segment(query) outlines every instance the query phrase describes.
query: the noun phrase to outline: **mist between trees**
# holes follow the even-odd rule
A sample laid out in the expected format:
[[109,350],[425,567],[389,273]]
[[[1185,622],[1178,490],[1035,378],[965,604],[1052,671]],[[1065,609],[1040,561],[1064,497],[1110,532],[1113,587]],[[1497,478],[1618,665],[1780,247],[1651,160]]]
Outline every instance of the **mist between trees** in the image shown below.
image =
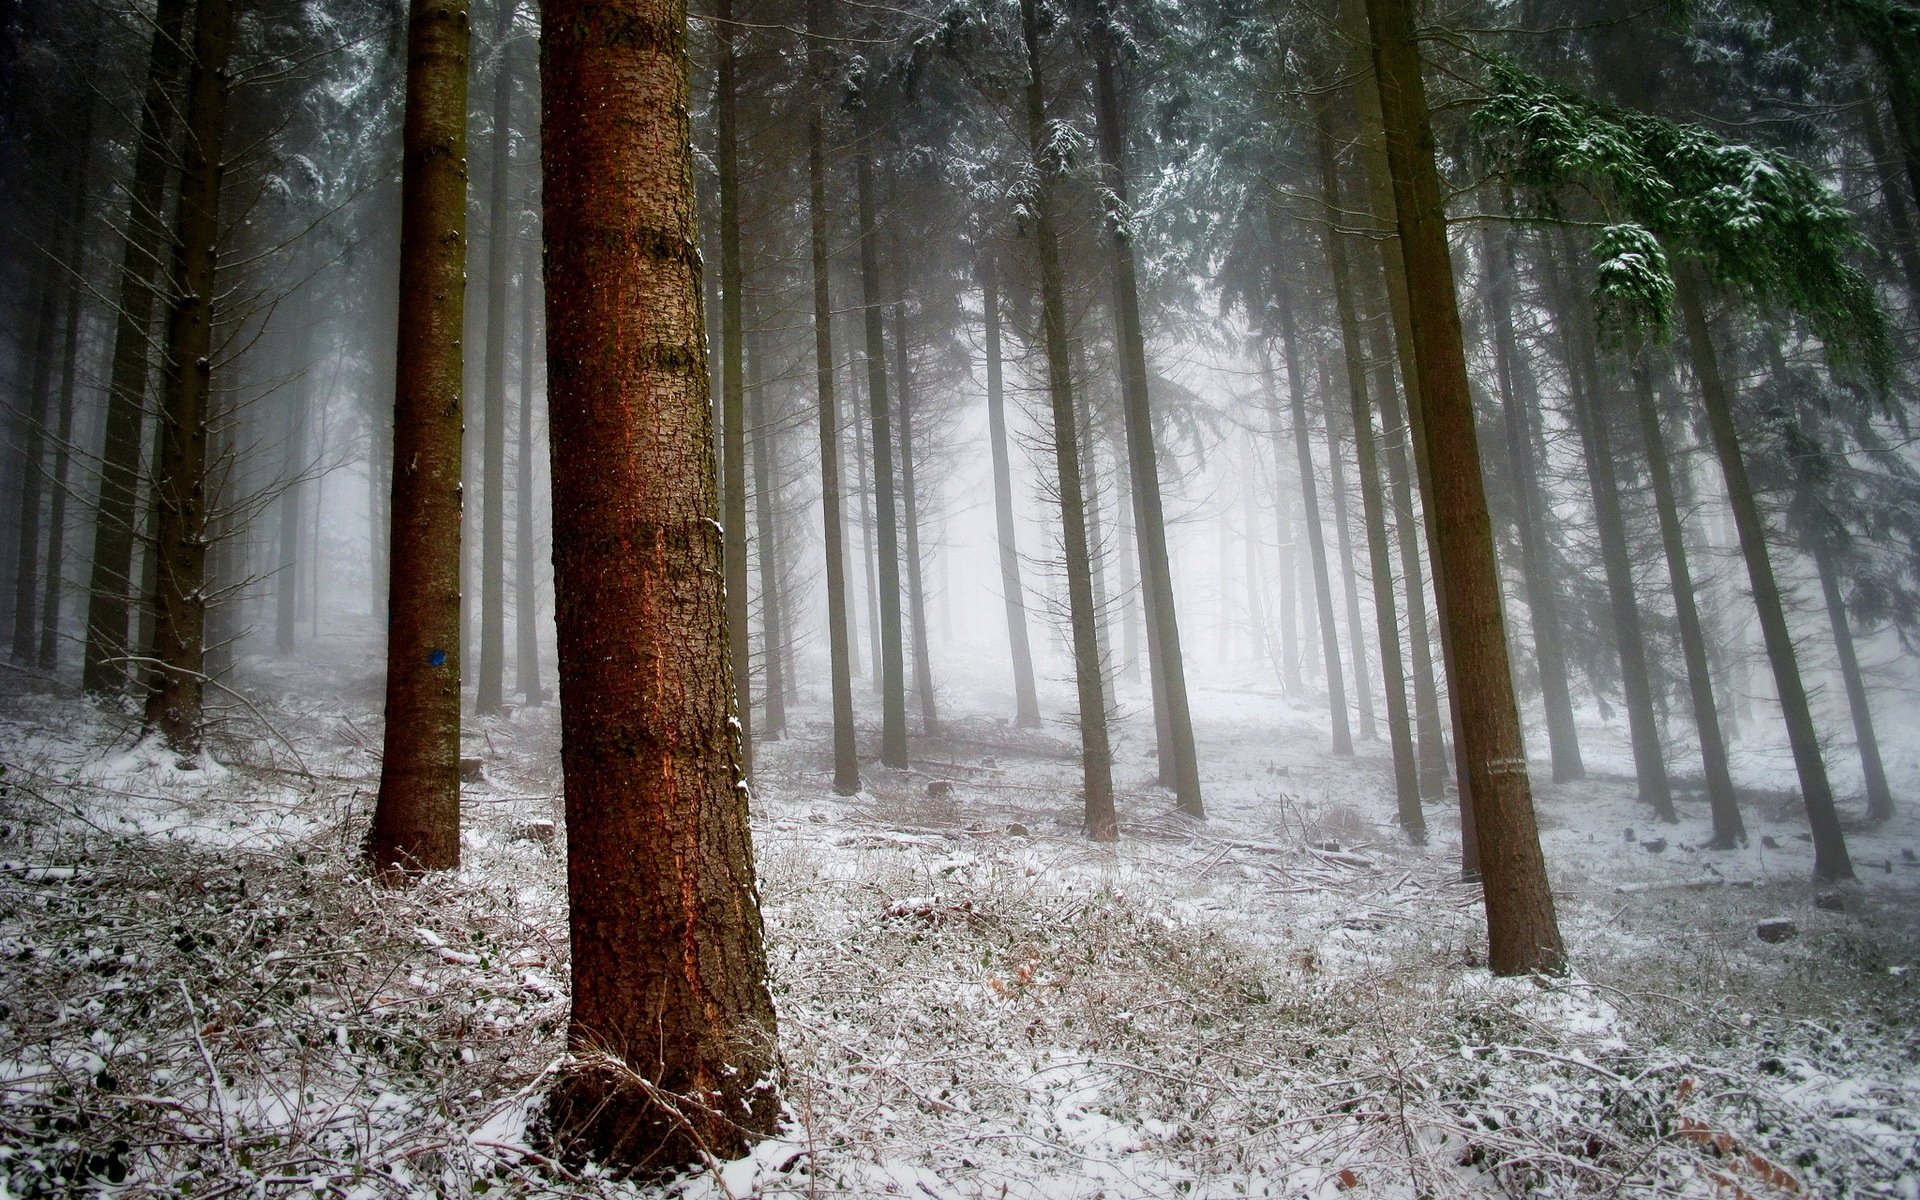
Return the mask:
[[1880,735],[1912,723],[1920,594],[1920,467],[1910,443],[1920,268],[1920,12],[1901,0],[1725,0],[1629,14],[1603,4],[1085,0],[578,2],[490,0],[15,0],[0,5],[4,423],[0,596],[16,685],[84,696],[177,771],[205,770],[312,735],[266,713],[313,664],[354,672],[384,705],[361,867],[399,889],[461,866],[461,782],[485,771],[491,733],[559,706],[555,786],[564,799],[572,1011],[539,1138],[554,1162],[647,1173],[739,1157],[783,1120],[779,1044],[749,827],[757,765],[770,754],[824,796],[953,775],[957,759],[1056,745],[1078,774],[1051,787],[1073,835],[1103,844],[1209,821],[1209,796],[1245,785],[1201,751],[1240,693],[1278,699],[1339,759],[1385,763],[1377,818],[1480,889],[1492,972],[1556,976],[1579,964],[1558,923],[1533,789],[1628,771],[1649,832],[1705,814],[1704,851],[1747,848],[1757,808],[1790,799],[1823,884],[1854,877],[1848,837],[1885,828],[1901,808]]

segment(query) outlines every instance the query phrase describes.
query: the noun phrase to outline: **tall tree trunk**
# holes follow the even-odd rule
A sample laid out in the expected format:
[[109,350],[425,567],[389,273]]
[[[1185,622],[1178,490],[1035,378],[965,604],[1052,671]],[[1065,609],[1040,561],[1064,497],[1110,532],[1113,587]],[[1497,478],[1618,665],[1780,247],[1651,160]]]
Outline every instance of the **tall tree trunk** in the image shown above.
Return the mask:
[[41,521],[45,476],[44,454],[45,432],[50,415],[59,313],[59,299],[64,290],[55,281],[62,272],[49,261],[39,271],[38,299],[27,410],[24,415],[21,445],[21,495],[16,552],[14,608],[11,651],[15,662],[26,666],[36,660],[38,637],[37,609],[41,560]]
[[907,258],[903,249],[899,254],[900,295],[894,306],[896,378],[899,401],[899,436],[908,602],[913,645],[913,684],[921,714],[922,730],[926,736],[938,736],[940,729],[931,669],[919,529],[918,497],[914,477],[915,454],[912,421],[912,388],[910,346],[905,294]]
[[550,378],[557,597],[572,956],[571,1065],[552,1098],[555,1141],[626,1171],[738,1157],[779,1120],[774,1010],[769,997],[728,645],[694,207],[684,4],[679,0],[546,0],[543,45],[543,152]]
[[716,136],[715,160],[719,198],[722,388],[722,522],[724,533],[727,631],[734,672],[735,708],[742,727],[741,741],[745,772],[753,775],[753,758],[749,583],[742,300],[744,284],[740,232],[735,31],[732,0],[714,0],[713,32],[717,53],[714,113]]
[[1507,451],[1513,474],[1512,487],[1525,588],[1555,783],[1583,779],[1585,772],[1574,719],[1562,633],[1559,598],[1543,516],[1549,506],[1540,485],[1533,443],[1525,411],[1539,407],[1536,378],[1530,366],[1522,365],[1515,337],[1511,282],[1515,264],[1510,231],[1495,232],[1489,227],[1482,231],[1482,251],[1487,264],[1487,283],[1482,296],[1491,330]]
[[1641,435],[1646,448],[1649,473],[1674,600],[1676,616],[1703,765],[1703,776],[1713,824],[1712,849],[1731,849],[1747,839],[1730,771],[1726,742],[1721,729],[1708,661],[1705,636],[1698,612],[1680,515],[1682,503],[1674,485],[1659,410],[1643,353],[1633,362],[1632,375]]
[[869,478],[870,457],[867,451],[866,425],[859,417],[859,379],[856,373],[849,383],[848,400],[849,423],[854,430],[853,454],[855,465],[865,587],[865,623],[867,627],[867,647],[873,692],[881,691],[883,658],[880,634],[878,572],[872,506],[873,491]]
[[996,532],[1003,598],[1014,676],[1017,728],[1036,727],[1040,722],[1014,519],[1009,448],[1005,413],[1000,315],[997,272],[990,250],[981,249],[977,269],[983,295],[989,436],[995,494]]
[[1072,376],[1072,354],[1066,316],[1064,276],[1054,219],[1058,168],[1048,153],[1038,0],[1020,0],[1028,74],[1025,91],[1025,114],[1029,153],[1038,181],[1034,202],[1034,234],[1039,265],[1056,472],[1061,509],[1081,745],[1086,835],[1096,841],[1114,841],[1119,836],[1111,779],[1111,760],[1093,599],[1091,561],[1087,541]]
[[1841,584],[1840,570],[1832,547],[1816,543],[1813,554],[1820,578],[1825,606],[1835,641],[1838,662],[1847,696],[1862,765],[1867,817],[1870,821],[1884,821],[1893,815],[1893,799],[1881,756],[1866,688],[1846,610]]
[[475,714],[496,716],[505,706],[505,585],[506,367],[507,307],[511,281],[511,254],[517,210],[512,193],[512,111],[513,77],[511,43],[519,0],[498,0],[498,22],[494,33],[495,63],[489,171],[488,238],[481,464],[483,513],[481,534],[479,646]]
[[178,212],[174,241],[174,295],[168,319],[156,494],[157,520],[155,618],[152,649],[153,685],[145,703],[145,723],[179,753],[190,756],[200,749],[210,513],[208,445],[211,410],[211,359],[226,114],[230,83],[227,66],[233,40],[234,14],[230,0],[199,0],[195,13]]
[[82,683],[89,695],[110,696],[126,692],[132,677],[127,662],[134,581],[132,577],[141,435],[149,388],[151,331],[156,294],[155,279],[165,260],[162,248],[168,244],[162,214],[175,126],[172,93],[184,71],[187,0],[158,0],[153,17],[153,30],[127,205],[100,464],[100,492],[96,508]]
[[539,596],[537,584],[538,553],[535,523],[534,370],[536,355],[536,310],[541,301],[538,245],[530,240],[523,251],[520,293],[520,364],[516,492],[515,610],[517,643],[516,658],[516,684],[524,705],[542,705],[546,697],[541,674]]
[[1344,674],[1332,604],[1331,590],[1323,528],[1320,515],[1317,479],[1311,449],[1300,348],[1290,303],[1284,298],[1277,298],[1290,398],[1294,442],[1308,545],[1311,561],[1329,705],[1334,754],[1344,757],[1352,757],[1353,747],[1346,702]]
[[1833,796],[1766,541],[1765,529],[1742,455],[1732,409],[1732,397],[1723,378],[1707,320],[1697,268],[1685,265],[1675,273],[1676,292],[1686,331],[1692,363],[1726,488],[1787,731],[1815,848],[1814,876],[1827,881],[1854,877]]
[[[1118,668],[1119,677],[1136,686],[1141,680],[1140,658],[1142,647],[1143,624],[1139,582],[1137,577],[1138,545],[1134,532],[1132,490],[1128,488],[1117,504],[1117,538],[1116,553],[1119,576],[1121,615],[1121,643]],[[1118,462],[1125,457],[1124,428],[1116,431],[1109,428],[1109,436],[1117,439],[1110,451]],[[1116,486],[1126,486],[1123,478],[1116,481]]]
[[1329,490],[1331,494],[1338,559],[1340,563],[1360,736],[1362,741],[1376,741],[1378,736],[1371,688],[1368,681],[1369,667],[1358,593],[1356,564],[1353,556],[1344,461],[1334,399],[1334,371],[1323,362],[1324,395],[1326,406],[1324,432],[1329,454]]
[[[1570,415],[1580,436],[1603,563],[1639,795],[1662,822],[1677,823],[1653,697],[1645,634],[1642,626],[1618,478],[1610,406],[1602,399],[1603,376],[1593,339],[1594,315],[1578,294],[1579,284],[1560,276],[1549,255],[1545,263],[1558,304],[1571,380]],[[1564,239],[1560,244],[1563,256],[1571,247]]]
[[410,17],[406,116],[403,134],[402,216],[392,484],[385,737],[379,793],[367,850],[369,863],[383,881],[398,884],[418,872],[454,868],[460,862],[459,813],[463,334],[466,249],[468,12],[465,0],[413,0]]
[[1297,543],[1289,493],[1285,483],[1288,438],[1284,428],[1285,405],[1275,384],[1269,342],[1261,337],[1259,348],[1261,373],[1271,421],[1270,440],[1274,463],[1274,485],[1277,541],[1279,546],[1277,564],[1281,653],[1281,685],[1287,696],[1297,698],[1303,693],[1299,635],[1296,631],[1296,590],[1295,586]]
[[1095,35],[1096,116],[1107,202],[1106,231],[1113,277],[1114,305],[1135,528],[1143,586],[1154,600],[1147,610],[1149,623],[1149,667],[1162,677],[1154,701],[1165,708],[1166,750],[1172,757],[1171,783],[1179,810],[1197,819],[1205,816],[1166,537],[1142,324],[1130,228],[1131,216],[1125,167],[1126,127],[1120,104],[1111,39],[1103,26]]
[[1894,254],[1902,269],[1910,308],[1920,317],[1920,237],[1915,234],[1915,200],[1907,194],[1891,160],[1892,156],[1878,113],[1878,98],[1870,94],[1860,106],[1860,121],[1869,154],[1872,158],[1883,207],[1894,239]]
[[1417,388],[1423,405],[1416,422],[1431,465],[1435,570],[1443,598],[1443,636],[1451,649],[1449,681],[1461,719],[1456,726],[1467,774],[1461,782],[1470,799],[1488,920],[1490,968],[1498,975],[1564,970],[1565,958],[1538,838],[1503,626],[1500,585],[1485,495],[1446,228],[1444,196],[1434,157],[1433,132],[1415,36],[1414,0],[1366,0],[1407,287]]
[[86,160],[92,148],[92,105],[89,99],[76,143],[80,164],[73,181],[72,206],[69,214],[65,269],[71,276],[66,295],[61,354],[61,381],[50,478],[46,552],[43,562],[43,581],[37,662],[42,671],[52,672],[57,668],[65,567],[68,473],[73,431],[82,294],[86,287],[85,248],[81,235],[85,219],[88,172]]
[[[1415,845],[1425,844],[1427,837],[1407,696],[1388,538],[1361,329],[1354,301],[1354,287],[1345,243],[1338,228],[1329,223],[1321,232],[1333,289],[1344,357],[1367,541],[1395,783],[1396,809],[1403,831]],[[1328,103],[1322,97],[1316,105],[1321,183],[1325,206],[1336,221],[1343,211],[1336,141]]]
[[808,117],[810,242],[822,511],[834,741],[834,789],[839,795],[855,795],[860,786],[851,684],[853,671],[841,510],[839,412],[835,397],[830,282],[829,224],[826,202],[828,164],[825,98],[830,67],[824,40],[832,36],[829,0],[808,0],[808,68],[812,90]]
[[274,575],[276,652],[284,656],[292,653],[296,645],[302,581],[300,545],[305,524],[302,497],[309,466],[306,433],[309,410],[316,407],[311,375],[315,364],[314,314],[304,297],[293,306],[293,317],[303,326],[294,345],[298,347],[297,380],[286,387],[282,410],[284,433],[278,512],[277,560]]
[[875,191],[872,163],[872,131],[866,129],[856,156],[856,185],[872,453],[874,471],[880,638],[880,671],[882,706],[881,762],[886,766],[904,770],[908,764],[904,662],[901,611],[900,554],[894,454],[888,394]]
[[752,331],[743,332],[746,364],[746,402],[753,429],[752,448],[754,508],[761,623],[763,676],[761,737],[771,740],[783,735],[785,727],[785,684],[783,654],[786,637],[774,516],[774,475],[778,453],[775,424],[764,383],[765,338],[759,327],[760,313],[751,314]]

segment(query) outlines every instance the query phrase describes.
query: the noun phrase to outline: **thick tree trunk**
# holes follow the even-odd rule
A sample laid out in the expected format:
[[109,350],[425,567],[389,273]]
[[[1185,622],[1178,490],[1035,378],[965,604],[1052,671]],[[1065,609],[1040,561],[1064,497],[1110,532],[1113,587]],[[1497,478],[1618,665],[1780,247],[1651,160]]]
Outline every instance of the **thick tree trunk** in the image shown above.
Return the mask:
[[409,65],[403,147],[401,248],[392,483],[385,739],[378,799],[368,843],[368,862],[384,882],[399,883],[419,872],[454,868],[460,863],[459,814],[463,328],[466,249],[468,10],[463,0],[413,0],[409,29]]
[[1118,836],[1111,775],[1111,761],[1094,606],[1071,369],[1072,353],[1066,315],[1064,275],[1054,219],[1058,171],[1048,152],[1038,0],[1020,0],[1028,73],[1024,97],[1028,148],[1038,180],[1034,202],[1034,234],[1039,265],[1056,471],[1060,503],[1081,742],[1085,831],[1094,841],[1114,841]]
[[507,312],[516,209],[512,193],[512,109],[513,79],[511,43],[518,0],[498,0],[498,22],[494,34],[495,60],[489,156],[488,238],[481,464],[482,492],[479,646],[475,714],[496,715],[503,711],[505,696],[505,588],[506,364]]
[[882,704],[881,763],[902,770],[908,766],[904,660],[901,612],[900,553],[894,453],[888,393],[875,190],[869,129],[856,156],[856,174],[860,257],[873,468],[880,636],[880,675]]
[[728,640],[734,667],[735,709],[742,728],[741,741],[745,772],[753,775],[753,760],[749,582],[742,298],[744,283],[740,231],[735,33],[732,0],[715,0],[712,28],[717,54],[714,112],[716,136],[715,160],[719,198],[722,389],[722,524],[724,529],[726,602]]
[[832,36],[829,0],[808,0],[808,69],[813,90],[808,117],[810,238],[824,557],[834,745],[834,789],[839,795],[854,795],[860,788],[852,692],[851,629],[849,624],[840,481],[839,409],[835,399],[828,213],[826,208],[827,152],[825,93],[828,83],[828,59],[823,40]]
[[1150,668],[1161,676],[1154,702],[1164,707],[1165,749],[1172,756],[1170,781],[1180,811],[1197,818],[1205,816],[1167,546],[1142,323],[1129,223],[1131,218],[1125,169],[1126,132],[1115,75],[1113,46],[1103,31],[1093,37],[1096,61],[1096,113],[1104,180],[1108,197],[1106,231],[1113,277],[1114,305],[1135,531],[1143,585],[1153,600],[1148,607]]
[[125,693],[133,676],[127,663],[134,582],[132,577],[141,435],[149,389],[151,328],[156,297],[155,278],[164,263],[168,241],[161,212],[173,149],[175,103],[171,97],[184,69],[187,0],[159,0],[153,16],[153,31],[128,198],[100,464],[100,491],[96,509],[82,684],[87,694],[105,697]]
[[989,434],[995,494],[996,530],[1002,589],[1014,677],[1017,727],[1030,728],[1040,723],[1014,517],[1009,448],[1005,414],[1001,328],[996,269],[988,250],[981,250],[977,269],[983,294]]
[[199,0],[195,14],[178,213],[174,242],[174,295],[168,319],[156,495],[157,519],[155,621],[149,658],[153,669],[152,688],[146,699],[144,722],[178,752],[189,756],[200,749],[211,496],[207,477],[209,428],[212,423],[211,362],[225,126],[230,81],[226,71],[235,29],[231,0]]
[[1706,791],[1713,823],[1712,848],[1726,850],[1746,841],[1746,834],[1731,776],[1726,743],[1720,725],[1706,650],[1706,641],[1696,602],[1680,514],[1680,498],[1676,493],[1653,386],[1643,359],[1637,359],[1632,368],[1637,412],[1674,600],[1693,713],[1700,746]]
[[1290,302],[1279,297],[1278,305],[1290,400],[1293,436],[1314,585],[1330,713],[1333,749],[1337,756],[1351,757],[1353,748],[1346,701],[1344,674],[1334,615],[1315,468],[1312,457],[1303,374],[1299,360],[1301,352]]
[[534,369],[536,358],[536,310],[541,301],[538,244],[529,241],[523,255],[520,292],[520,389],[517,438],[515,591],[516,639],[516,685],[524,705],[542,705],[546,698],[541,672],[539,594],[537,585],[538,547],[535,524]]
[[1594,315],[1577,293],[1578,285],[1551,271],[1571,378],[1570,415],[1580,436],[1606,582],[1639,796],[1662,822],[1677,823],[1648,666],[1646,638],[1641,621],[1623,507],[1619,492],[1610,406],[1602,399],[1603,377],[1593,339]]
[[[1420,797],[1416,758],[1406,692],[1406,677],[1401,651],[1388,536],[1362,339],[1346,245],[1339,230],[1329,223],[1322,235],[1332,283],[1344,356],[1367,541],[1395,783],[1396,809],[1403,830],[1414,844],[1426,844],[1427,832]],[[1335,136],[1325,99],[1316,104],[1321,182],[1324,202],[1333,219],[1343,212]]]
[[1765,529],[1742,455],[1732,409],[1732,397],[1723,378],[1711,336],[1696,268],[1685,266],[1675,274],[1677,296],[1717,458],[1720,463],[1792,751],[1815,848],[1814,876],[1822,881],[1853,878],[1853,872],[1786,617],[1766,542]]
[[919,529],[918,496],[914,477],[915,455],[912,420],[912,386],[910,346],[905,296],[906,256],[902,250],[899,261],[901,293],[894,306],[896,379],[899,400],[901,476],[909,616],[913,645],[913,685],[920,711],[923,735],[938,736],[940,727],[931,670]]
[[545,0],[543,50],[543,153],[556,568],[572,971],[571,1060],[550,1102],[554,1139],[564,1152],[604,1159],[617,1170],[668,1171],[690,1162],[737,1158],[780,1119],[774,1013],[769,996],[728,645],[694,206],[684,4],[677,0]]
[[1489,227],[1482,232],[1482,247],[1487,266],[1487,284],[1482,295],[1493,342],[1507,452],[1513,475],[1512,485],[1522,569],[1555,783],[1583,779],[1585,772],[1574,717],[1562,634],[1559,595],[1543,516],[1549,507],[1539,482],[1537,460],[1525,410],[1538,410],[1539,399],[1534,370],[1522,363],[1515,337],[1511,283],[1515,265],[1510,231],[1495,232]]
[[1443,632],[1450,649],[1450,686],[1461,718],[1456,727],[1467,775],[1461,782],[1470,799],[1488,919],[1489,965],[1497,975],[1564,970],[1565,958],[1537,832],[1503,626],[1500,586],[1485,495],[1447,235],[1444,196],[1434,157],[1433,133],[1415,35],[1414,0],[1366,0],[1410,309],[1412,348],[1422,409],[1417,425],[1431,464],[1435,569],[1443,597]]

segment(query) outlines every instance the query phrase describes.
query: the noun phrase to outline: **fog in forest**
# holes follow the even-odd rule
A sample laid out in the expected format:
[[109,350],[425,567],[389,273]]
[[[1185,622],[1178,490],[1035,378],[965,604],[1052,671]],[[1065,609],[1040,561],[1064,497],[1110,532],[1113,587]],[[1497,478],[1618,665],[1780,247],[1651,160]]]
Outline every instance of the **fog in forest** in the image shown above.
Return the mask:
[[[1412,1194],[1906,1194],[1920,1179],[1920,1084],[1910,1065],[1920,774],[1920,453],[1913,440],[1920,323],[1920,11],[1905,0],[1720,0],[1643,8],[1496,0],[903,0],[619,0],[5,0],[0,3],[0,761],[1,988],[0,1082],[0,1197],[95,1184],[323,1196],[639,1188],[690,1162],[676,1194],[1187,1195]],[[139,900],[226,875],[260,880],[218,910],[270,933],[143,929]],[[115,985],[89,1008],[33,965],[112,943]],[[367,931],[350,966],[311,966],[288,922]],[[409,972],[431,1016],[361,1004]],[[291,1071],[364,1119],[350,1139],[322,1117]],[[241,998],[285,954],[306,992]],[[1166,1024],[1162,1007],[1219,1005],[1223,1027]],[[1363,1067],[1385,1045],[1410,1047],[1391,1082]],[[486,975],[520,971],[513,1011]],[[233,977],[195,977],[215,943]],[[1359,1120],[1398,1104],[1391,1137]],[[961,1068],[927,1073],[944,1038]]]

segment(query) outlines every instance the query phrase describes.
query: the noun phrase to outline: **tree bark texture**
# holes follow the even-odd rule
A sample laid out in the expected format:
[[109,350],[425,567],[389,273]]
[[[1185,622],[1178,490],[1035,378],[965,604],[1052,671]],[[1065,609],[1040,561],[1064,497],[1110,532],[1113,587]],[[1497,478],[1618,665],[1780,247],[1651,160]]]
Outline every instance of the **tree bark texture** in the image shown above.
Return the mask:
[[1039,263],[1054,448],[1069,601],[1069,615],[1081,741],[1086,834],[1095,841],[1114,841],[1118,836],[1111,775],[1111,760],[1097,632],[1072,381],[1072,354],[1066,316],[1064,274],[1054,217],[1058,167],[1049,157],[1038,0],[1020,0],[1028,73],[1025,91],[1025,112],[1028,147],[1038,180],[1035,198],[1034,234]]
[[178,212],[175,224],[173,282],[165,345],[158,467],[155,489],[157,528],[153,643],[147,655],[154,675],[145,706],[145,724],[181,754],[196,754],[201,745],[208,551],[211,530],[208,467],[209,426],[212,422],[212,350],[220,204],[229,85],[227,67],[233,41],[234,15],[231,0],[200,0],[195,12]]
[[621,1171],[666,1171],[703,1158],[734,1159],[778,1121],[775,1044],[729,659],[708,374],[692,177],[685,7],[681,0],[548,0],[544,7],[542,152],[554,530],[572,967],[571,1062],[551,1098],[552,1132],[563,1152],[599,1158]]
[[1445,633],[1451,649],[1450,687],[1460,715],[1455,734],[1461,739],[1488,921],[1490,967],[1497,975],[1564,970],[1565,958],[1537,832],[1503,626],[1500,586],[1482,476],[1432,129],[1416,41],[1414,0],[1366,0],[1407,287],[1416,378],[1423,406],[1419,425],[1432,467],[1435,570],[1443,595]]
[[369,863],[383,880],[398,883],[421,871],[451,869],[459,864],[459,808],[463,349],[467,192],[466,150],[469,13],[463,0],[414,0],[410,17],[406,113],[403,135],[401,247],[392,479],[385,738],[379,795],[368,845]]

